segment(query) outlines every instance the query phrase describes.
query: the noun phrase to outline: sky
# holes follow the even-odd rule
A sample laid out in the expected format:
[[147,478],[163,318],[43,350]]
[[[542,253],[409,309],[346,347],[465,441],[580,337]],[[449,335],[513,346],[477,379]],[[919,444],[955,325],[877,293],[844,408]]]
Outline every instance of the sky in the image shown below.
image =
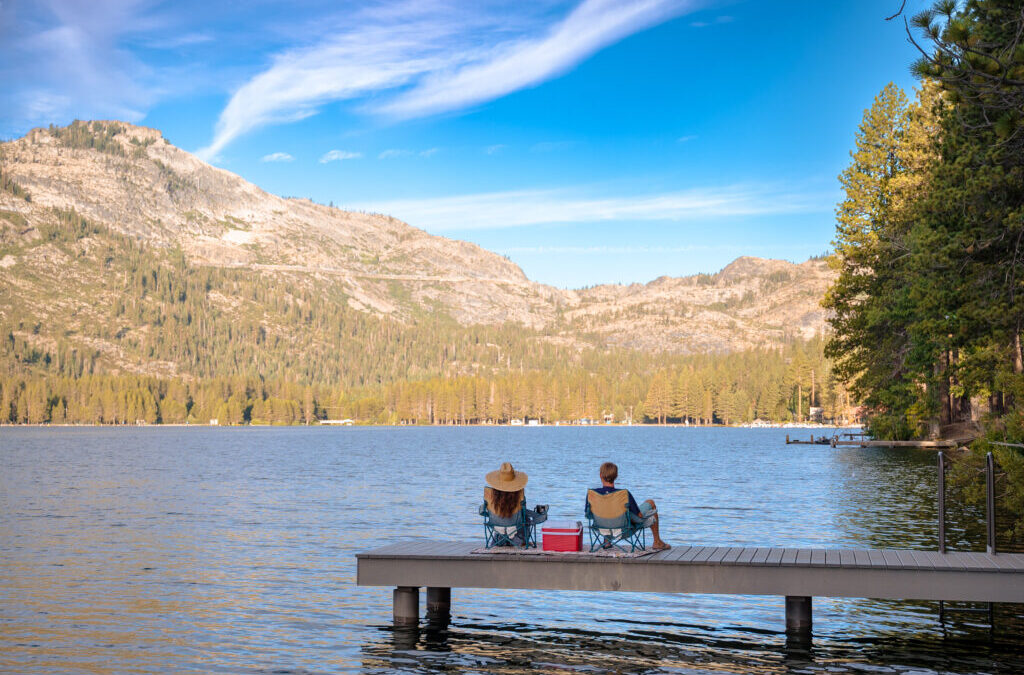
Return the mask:
[[[742,254],[801,261],[830,249],[836,204],[842,196],[837,176],[845,168],[864,109],[889,81],[910,92],[916,84],[908,69],[917,53],[906,34],[898,0],[764,2],[748,0],[321,1],[0,0],[0,138],[16,138],[33,127],[82,119],[119,119],[160,129],[169,141],[280,196],[306,197],[341,208],[390,214],[430,233],[471,241],[517,262],[531,279],[568,288],[717,271]],[[927,7],[927,0],[906,0],[906,17]]]

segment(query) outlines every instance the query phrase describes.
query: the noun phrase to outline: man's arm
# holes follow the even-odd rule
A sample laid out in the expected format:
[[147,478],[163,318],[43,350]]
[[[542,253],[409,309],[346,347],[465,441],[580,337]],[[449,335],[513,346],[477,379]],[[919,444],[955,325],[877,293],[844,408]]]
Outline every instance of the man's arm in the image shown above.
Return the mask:
[[627,490],[629,505],[628,507],[631,513],[637,516],[641,516],[641,512],[632,494]]

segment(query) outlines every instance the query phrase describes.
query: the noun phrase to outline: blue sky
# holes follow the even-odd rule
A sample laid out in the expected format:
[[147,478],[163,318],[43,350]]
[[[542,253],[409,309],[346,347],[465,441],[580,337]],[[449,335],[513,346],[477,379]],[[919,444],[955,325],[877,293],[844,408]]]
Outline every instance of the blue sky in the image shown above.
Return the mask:
[[[803,261],[830,247],[839,183],[863,111],[887,81],[912,89],[909,65],[916,55],[900,20],[886,21],[900,6],[899,0],[776,3],[756,1],[610,0],[335,2],[300,0],[287,3],[120,0],[1,0],[0,10],[0,135],[15,138],[31,127],[80,119],[122,119],[158,128],[172,142],[279,195],[305,197],[346,208],[389,213],[429,232],[475,242],[516,261],[533,280],[569,287],[716,271],[741,254]],[[927,6],[926,0],[907,0],[908,16]]]

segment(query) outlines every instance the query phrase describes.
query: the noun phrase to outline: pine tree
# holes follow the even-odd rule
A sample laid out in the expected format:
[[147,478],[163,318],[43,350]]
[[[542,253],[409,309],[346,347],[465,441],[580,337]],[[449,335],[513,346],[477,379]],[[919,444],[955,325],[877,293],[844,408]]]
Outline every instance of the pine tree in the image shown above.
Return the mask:
[[919,376],[920,361],[928,356],[928,350],[920,351],[915,364],[908,363],[914,346],[909,332],[916,311],[908,282],[910,275],[906,254],[910,227],[909,208],[913,185],[906,180],[911,161],[920,164],[929,140],[907,130],[912,126],[911,107],[901,89],[889,83],[865,113],[856,138],[851,164],[839,177],[846,196],[837,209],[837,234],[830,263],[839,272],[822,305],[834,312],[830,320],[834,332],[825,352],[835,359],[835,369],[842,378],[851,382],[856,395],[875,409],[873,428],[878,435],[893,438],[905,438],[919,431],[919,425],[936,410],[934,392],[921,389]]

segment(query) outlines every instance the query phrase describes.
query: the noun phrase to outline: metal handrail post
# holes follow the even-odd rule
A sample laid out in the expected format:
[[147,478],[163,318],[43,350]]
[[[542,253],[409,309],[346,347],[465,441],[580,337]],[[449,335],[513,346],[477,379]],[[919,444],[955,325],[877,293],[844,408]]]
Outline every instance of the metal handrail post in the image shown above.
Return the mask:
[[938,550],[941,554],[946,552],[945,519],[945,461],[943,452],[939,450],[938,455]]
[[988,452],[986,456],[986,500],[987,522],[987,552],[990,554],[996,554],[995,527],[995,502],[994,479],[994,458],[992,452]]

